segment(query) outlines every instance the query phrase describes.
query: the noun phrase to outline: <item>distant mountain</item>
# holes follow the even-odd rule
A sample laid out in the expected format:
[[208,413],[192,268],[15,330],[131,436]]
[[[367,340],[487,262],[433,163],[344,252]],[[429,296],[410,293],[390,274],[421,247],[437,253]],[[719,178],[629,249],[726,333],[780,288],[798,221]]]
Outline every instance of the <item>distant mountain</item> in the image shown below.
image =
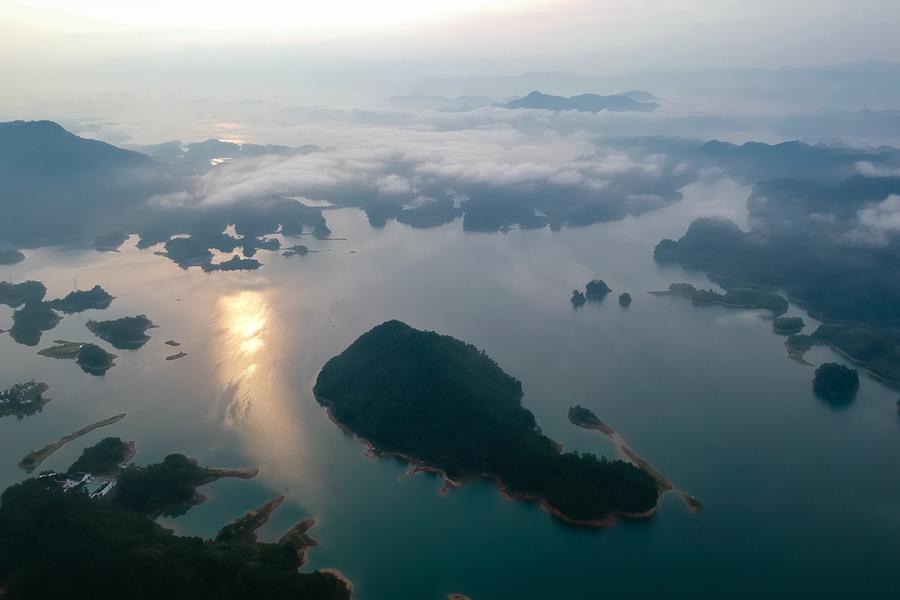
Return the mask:
[[602,96],[594,94],[583,94],[566,98],[566,97],[544,94],[538,91],[534,91],[524,97],[498,106],[510,109],[526,108],[531,109],[540,109],[556,111],[567,110],[574,110],[588,112],[610,111],[615,112],[650,112],[658,108],[658,104],[653,102],[642,102],[624,95],[618,95]]
[[82,138],[69,132],[57,123],[49,121],[13,121],[0,124],[0,172],[4,177],[29,173],[45,173],[51,170],[58,175],[117,167],[141,167],[150,163],[147,157],[139,153],[121,149],[104,142]]
[[318,146],[310,145],[295,147],[268,144],[264,145],[247,143],[237,143],[214,139],[209,139],[201,142],[185,144],[180,141],[172,141],[150,145],[131,145],[131,149],[141,152],[159,161],[169,164],[188,164],[198,166],[214,165],[239,159],[270,155],[281,156],[290,156],[306,154],[322,150]]
[[25,245],[35,245],[47,240],[58,241],[79,234],[85,222],[100,221],[109,216],[113,208],[132,205],[161,190],[164,177],[159,164],[143,154],[119,148],[103,142],[81,138],[50,121],[14,121],[0,124],[0,237]]
[[407,96],[394,96],[387,99],[384,104],[391,108],[411,110],[432,110],[444,112],[459,112],[471,110],[492,104],[494,100],[484,96],[464,96],[454,97],[419,95],[411,95]]

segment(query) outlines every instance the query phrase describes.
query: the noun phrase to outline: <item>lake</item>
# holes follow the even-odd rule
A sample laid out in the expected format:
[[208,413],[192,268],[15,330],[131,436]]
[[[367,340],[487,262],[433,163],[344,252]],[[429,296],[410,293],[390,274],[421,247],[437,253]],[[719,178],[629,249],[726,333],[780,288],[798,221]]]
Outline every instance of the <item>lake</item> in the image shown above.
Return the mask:
[[[27,476],[15,466],[25,453],[88,424],[124,411],[127,419],[68,444],[41,467],[64,470],[85,447],[110,434],[138,442],[137,463],[155,462],[170,452],[181,452],[214,467],[260,466],[260,477],[251,481],[224,480],[202,488],[210,501],[163,523],[186,535],[213,536],[221,526],[280,493],[288,498],[260,535],[269,541],[302,517],[316,517],[309,568],[338,568],[354,582],[356,600],[439,600],[456,591],[475,600],[645,598],[666,594],[689,598],[889,598],[900,593],[900,430],[895,391],[865,376],[855,402],[837,409],[812,395],[813,369],[791,361],[763,313],[694,305],[684,299],[646,295],[678,280],[711,287],[703,274],[653,263],[652,248],[661,237],[679,237],[696,216],[718,213],[744,223],[748,189],[725,179],[689,185],[681,203],[635,218],[587,227],[485,234],[463,232],[461,221],[422,231],[393,222],[375,230],[356,209],[325,210],[328,225],[341,240],[305,239],[311,254],[289,258],[261,250],[259,271],[205,273],[181,268],[148,250],[136,250],[134,237],[117,253],[55,248],[29,251],[26,262],[0,269],[4,277],[45,281],[51,298],[99,284],[118,297],[109,309],[68,316],[33,349],[0,335],[0,387],[33,378],[49,383],[52,401],[38,416],[0,419],[0,483],[5,487]],[[703,501],[704,511],[692,515],[677,496],[669,493],[656,517],[603,530],[578,529],[561,524],[532,504],[504,500],[493,486],[479,482],[440,496],[441,481],[431,475],[404,476],[407,467],[396,460],[365,458],[363,445],[334,426],[313,398],[312,387],[320,367],[368,329],[390,318],[473,342],[524,384],[524,401],[546,434],[572,449],[614,455],[609,439],[569,424],[566,409],[576,403],[590,408],[681,488]],[[113,350],[85,329],[85,321],[146,313],[159,326],[140,350]],[[104,378],[84,374],[75,363],[36,355],[55,339],[97,342],[119,356]],[[573,309],[568,296],[592,278],[604,278],[614,291],[604,302]],[[806,355],[813,364],[840,358],[820,347]],[[615,301],[622,290],[635,298],[626,310]],[[12,310],[0,306],[0,327],[7,328]],[[817,324],[794,305],[788,314],[804,315],[808,331]],[[171,338],[183,344],[177,350],[162,343]],[[164,360],[181,349],[188,357]]]

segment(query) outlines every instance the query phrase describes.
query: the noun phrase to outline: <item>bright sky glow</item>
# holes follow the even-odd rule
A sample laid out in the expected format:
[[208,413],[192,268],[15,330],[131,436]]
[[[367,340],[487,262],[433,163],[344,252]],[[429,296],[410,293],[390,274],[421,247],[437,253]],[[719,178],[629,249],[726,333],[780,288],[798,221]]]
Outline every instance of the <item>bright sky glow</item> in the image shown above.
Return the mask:
[[314,32],[334,30],[369,29],[403,25],[414,22],[431,21],[474,14],[495,13],[526,8],[539,2],[535,0],[356,0],[257,0],[240,2],[217,0],[155,0],[151,2],[136,2],[125,0],[16,0],[20,6],[47,10],[57,16],[68,16],[103,23],[130,27],[203,30],[257,30]]

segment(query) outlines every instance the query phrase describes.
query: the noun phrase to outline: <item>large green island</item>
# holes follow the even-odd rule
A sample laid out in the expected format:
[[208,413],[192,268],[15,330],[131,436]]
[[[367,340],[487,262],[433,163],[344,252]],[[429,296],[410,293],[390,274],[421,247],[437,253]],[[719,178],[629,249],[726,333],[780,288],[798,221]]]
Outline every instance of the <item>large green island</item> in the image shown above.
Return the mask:
[[617,515],[636,517],[653,515],[660,497],[660,489],[651,474],[628,463],[575,452],[562,452],[558,443],[542,434],[532,413],[521,405],[523,393],[521,383],[506,373],[481,350],[449,336],[418,330],[396,320],[381,324],[360,337],[343,352],[325,363],[313,390],[318,401],[329,410],[330,416],[342,427],[367,441],[376,453],[401,456],[422,468],[439,471],[450,485],[481,478],[495,482],[504,493],[512,497],[540,502],[543,508],[561,520],[578,525],[605,526],[612,524]]

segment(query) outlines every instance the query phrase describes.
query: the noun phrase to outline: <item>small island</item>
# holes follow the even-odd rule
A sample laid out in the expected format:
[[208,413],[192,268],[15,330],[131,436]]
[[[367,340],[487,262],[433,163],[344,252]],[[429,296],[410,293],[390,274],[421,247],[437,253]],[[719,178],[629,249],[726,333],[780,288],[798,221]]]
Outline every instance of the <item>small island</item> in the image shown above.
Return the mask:
[[624,292],[619,295],[618,300],[619,306],[626,307],[630,306],[633,300],[629,292]]
[[53,346],[40,350],[37,354],[50,358],[66,360],[75,360],[79,367],[85,372],[92,375],[101,376],[114,366],[116,355],[107,352],[102,348],[92,343],[71,342],[64,340],[55,340]]
[[810,335],[802,334],[796,334],[788,337],[785,341],[785,345],[789,358],[801,364],[808,366],[813,366],[805,358],[805,354],[813,348],[814,344],[814,340]]
[[6,390],[0,391],[0,417],[9,416],[15,416],[21,418],[40,412],[51,399],[43,395],[50,389],[46,383],[31,381],[20,384],[16,384]]
[[0,250],[0,266],[7,266],[19,263],[25,260],[25,255],[18,251],[12,250]]
[[570,300],[573,306],[579,307],[585,304],[587,300],[583,292],[579,290],[573,290],[572,295]]
[[789,336],[799,334],[805,326],[803,319],[799,317],[779,317],[773,320],[773,331],[778,334]]
[[595,301],[601,301],[612,291],[608,286],[605,281],[598,279],[587,282],[585,289],[585,295],[588,300]]
[[297,256],[304,256],[308,254],[309,250],[307,246],[300,244],[286,248],[282,253],[282,256],[288,257]]
[[468,480],[481,479],[492,481],[509,497],[538,502],[544,509],[565,522],[588,526],[610,526],[617,516],[644,517],[655,513],[661,492],[652,475],[630,463],[574,452],[562,452],[559,444],[541,433],[533,414],[522,406],[522,383],[507,374],[481,350],[452,337],[415,329],[399,321],[389,321],[367,332],[321,369],[313,394],[337,424],[367,441],[374,454],[400,456],[420,469],[439,472],[448,486],[457,486]]
[[821,397],[829,400],[848,401],[855,397],[859,388],[859,380],[858,371],[837,363],[824,363],[816,369],[813,384],[815,393]]
[[62,318],[45,302],[34,302],[28,301],[24,306],[13,313],[13,325],[9,331],[12,338],[18,343],[29,346],[35,346],[40,343],[43,332],[53,330]]
[[776,317],[785,313],[788,308],[788,301],[780,295],[759,289],[741,288],[730,288],[723,294],[710,289],[698,289],[688,283],[672,283],[667,291],[655,291],[649,293],[660,296],[674,296],[683,297],[691,300],[693,304],[700,306],[719,305],[732,308],[751,309],[761,309],[771,311]]
[[76,313],[91,309],[103,310],[109,307],[114,297],[111,295],[99,285],[95,285],[92,289],[85,291],[75,291],[71,292],[63,298],[48,301],[47,305],[66,314]]
[[141,347],[151,338],[146,335],[146,331],[157,326],[144,315],[139,315],[132,317],[124,317],[116,320],[100,321],[90,320],[86,323],[86,327],[99,338],[108,342],[118,349],[136,349]]

